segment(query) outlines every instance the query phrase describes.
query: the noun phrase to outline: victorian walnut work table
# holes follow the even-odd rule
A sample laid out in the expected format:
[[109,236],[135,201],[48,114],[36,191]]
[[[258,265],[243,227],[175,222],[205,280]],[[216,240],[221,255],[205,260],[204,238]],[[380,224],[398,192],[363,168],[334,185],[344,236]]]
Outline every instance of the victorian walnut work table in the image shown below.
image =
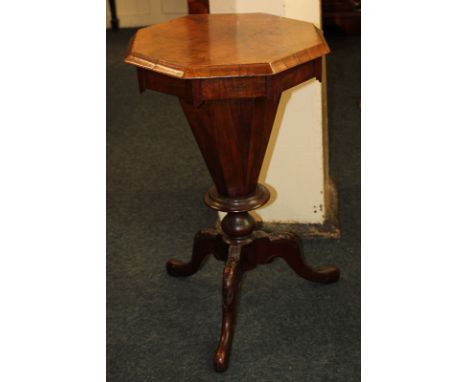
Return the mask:
[[187,262],[172,260],[167,261],[167,270],[170,275],[180,277],[194,274],[209,254],[225,262],[222,287],[222,324],[219,344],[215,352],[214,365],[216,371],[226,371],[233,336],[238,288],[243,273],[280,256],[300,276],[308,280],[323,283],[331,283],[339,280],[339,271],[336,267],[314,268],[307,266],[301,258],[298,238],[292,233],[267,233],[254,230],[255,222],[249,212],[265,204],[270,196],[266,187],[257,183],[282,91],[315,77],[321,81],[321,57],[330,51],[320,31],[312,24],[266,14],[201,14],[187,16],[138,30],[130,43],[124,62],[136,66],[140,90],[149,89],[177,96],[203,156],[214,183],[204,196],[205,203],[215,210],[227,212],[220,225],[220,229],[203,229],[195,235],[191,259]]

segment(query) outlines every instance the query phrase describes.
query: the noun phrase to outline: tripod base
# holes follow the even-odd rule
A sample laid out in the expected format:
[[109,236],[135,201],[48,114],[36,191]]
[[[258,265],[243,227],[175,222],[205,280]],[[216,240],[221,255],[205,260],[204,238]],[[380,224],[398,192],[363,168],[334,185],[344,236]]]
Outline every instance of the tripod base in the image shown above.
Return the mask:
[[228,239],[214,229],[207,229],[198,232],[194,240],[192,257],[189,262],[181,262],[177,260],[169,260],[166,265],[169,274],[176,277],[192,275],[199,270],[207,256],[211,254],[217,259],[225,262],[222,291],[223,297],[223,315],[220,340],[214,356],[214,370],[221,372],[227,370],[233,336],[236,311],[236,302],[239,283],[244,272],[254,269],[257,265],[269,263],[278,257],[284,259],[289,266],[301,277],[307,280],[322,283],[333,283],[339,279],[340,272],[338,268],[334,267],[314,268],[306,265],[301,256],[298,236],[292,233],[274,233],[268,234],[261,231],[254,231],[249,237],[237,242]]

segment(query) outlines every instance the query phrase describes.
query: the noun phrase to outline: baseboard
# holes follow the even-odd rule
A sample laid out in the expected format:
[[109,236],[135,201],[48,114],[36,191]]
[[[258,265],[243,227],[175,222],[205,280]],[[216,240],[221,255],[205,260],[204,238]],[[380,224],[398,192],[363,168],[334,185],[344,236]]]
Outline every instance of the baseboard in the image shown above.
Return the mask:
[[288,223],[282,222],[260,222],[256,225],[261,229],[267,231],[288,231],[293,232],[304,238],[320,238],[339,239],[341,234],[338,212],[338,195],[336,185],[332,179],[329,178],[325,188],[325,221],[320,224]]
[[[295,233],[301,237],[306,239],[313,238],[338,239],[340,238],[341,234],[338,210],[338,195],[337,188],[333,180],[328,176],[325,188],[325,221],[320,224],[308,224],[300,223],[278,222],[274,221],[266,222],[257,220],[257,228],[269,232],[275,232],[286,231]],[[218,219],[216,226],[220,230],[220,220]]]

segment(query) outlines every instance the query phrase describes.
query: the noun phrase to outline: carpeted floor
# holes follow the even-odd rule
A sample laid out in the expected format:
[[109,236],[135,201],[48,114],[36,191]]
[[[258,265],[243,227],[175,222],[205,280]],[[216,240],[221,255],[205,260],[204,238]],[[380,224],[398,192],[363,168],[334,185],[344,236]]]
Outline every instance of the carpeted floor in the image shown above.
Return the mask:
[[332,52],[328,61],[331,170],[339,189],[342,236],[340,240],[308,240],[303,243],[305,259],[312,264],[334,263],[342,269],[342,278],[337,284],[324,286],[310,283],[296,276],[284,262],[279,260],[250,272],[243,278],[233,350],[229,370],[221,376],[212,370],[212,357],[218,341],[221,319],[221,281],[223,264],[211,258],[197,274],[185,279],[170,278],[165,271],[165,261],[170,258],[189,259],[194,233],[200,228],[213,226],[217,215],[203,204],[202,196],[211,183],[207,170],[176,98],[150,91],[139,96],[135,69],[123,63],[123,57],[133,29],[107,33],[107,177],[108,248],[107,257],[107,373],[109,382],[174,381],[335,381],[352,382],[360,379],[360,37],[327,36]]

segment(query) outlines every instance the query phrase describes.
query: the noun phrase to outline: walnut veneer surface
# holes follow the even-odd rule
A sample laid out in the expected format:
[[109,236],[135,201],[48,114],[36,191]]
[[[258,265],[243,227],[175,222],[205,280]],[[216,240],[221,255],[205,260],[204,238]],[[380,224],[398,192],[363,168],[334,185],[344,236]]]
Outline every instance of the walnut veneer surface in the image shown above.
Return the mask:
[[167,22],[141,29],[137,33],[129,48],[125,62],[173,77],[184,78],[234,77],[243,76],[268,75],[279,73],[290,68],[315,59],[328,53],[329,48],[320,31],[313,24],[267,14],[257,13],[253,14],[220,14],[212,15],[202,14],[190,15]]
[[332,283],[338,281],[341,271],[336,267],[310,267],[302,260],[298,236],[290,233],[267,233],[255,230],[255,220],[249,212],[267,203],[271,195],[266,187],[257,182],[271,132],[282,91],[312,78],[321,79],[321,57],[330,51],[321,34],[313,24],[266,14],[201,14],[187,16],[139,30],[131,42],[125,61],[136,66],[140,91],[148,89],[177,96],[214,182],[214,186],[205,194],[204,202],[212,209],[228,212],[221,222],[221,230],[203,229],[196,234],[191,258],[185,262],[171,258],[166,265],[169,274],[178,277],[190,276],[199,270],[207,256],[212,255],[225,263],[223,274],[222,303],[223,316],[219,343],[214,355],[214,369],[219,372],[227,370],[234,333],[238,289],[243,273],[281,257],[301,278],[318,283]]

